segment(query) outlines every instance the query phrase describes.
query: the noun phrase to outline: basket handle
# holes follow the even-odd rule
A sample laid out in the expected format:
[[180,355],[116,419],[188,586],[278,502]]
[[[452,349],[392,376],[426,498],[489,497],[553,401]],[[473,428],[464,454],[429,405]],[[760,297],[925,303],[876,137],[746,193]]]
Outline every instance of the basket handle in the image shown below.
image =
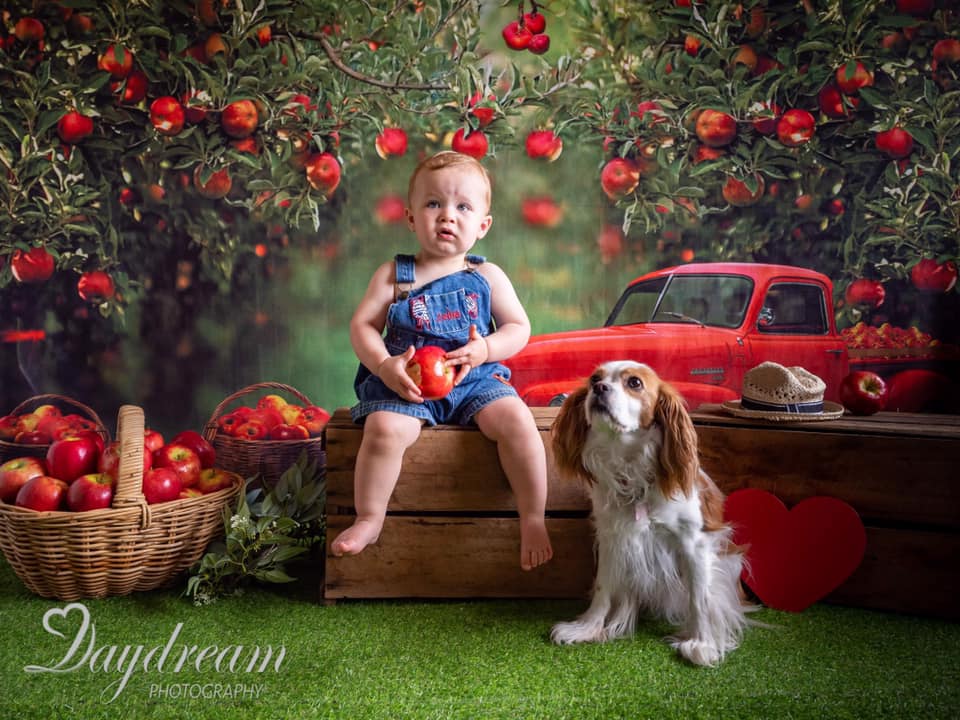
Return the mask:
[[145,444],[144,439],[144,413],[141,407],[130,405],[122,405],[118,413],[118,428],[117,432],[120,454],[117,483],[112,506],[117,509],[139,505],[143,512],[142,524],[145,529],[150,523],[150,510],[142,491]]
[[72,398],[57,394],[41,394],[27,398],[10,411],[9,415],[16,415],[20,413],[29,406],[35,403],[40,404],[49,401],[59,401],[74,406],[87,414],[104,433],[108,445],[110,441],[110,434],[103,422],[96,412],[88,406]]
[[221,416],[226,408],[233,402],[248,394],[268,389],[273,389],[286,392],[294,396],[306,406],[314,404],[303,394],[291,386],[277,382],[267,381],[248,386],[233,393],[218,404],[204,429],[204,436],[209,442],[213,441],[217,428],[217,421]]

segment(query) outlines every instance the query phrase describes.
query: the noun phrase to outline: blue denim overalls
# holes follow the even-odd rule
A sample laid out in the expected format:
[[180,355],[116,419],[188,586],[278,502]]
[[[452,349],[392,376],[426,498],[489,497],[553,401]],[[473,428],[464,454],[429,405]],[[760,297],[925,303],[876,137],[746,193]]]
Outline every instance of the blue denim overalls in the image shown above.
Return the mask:
[[[468,255],[466,269],[440,278],[421,287],[400,292],[387,311],[385,346],[391,355],[403,354],[410,346],[438,345],[448,351],[461,347],[468,342],[470,325],[475,325],[481,336],[489,335],[493,329],[490,308],[490,288],[488,282],[473,266],[486,262],[484,257]],[[350,409],[354,422],[360,422],[373,411],[386,410],[420,418],[430,425],[441,423],[467,425],[477,411],[498,398],[518,395],[509,382],[510,370],[499,363],[486,363],[480,367],[471,369],[465,378],[444,398],[419,404],[406,401],[384,385],[380,379],[361,364],[354,385],[359,402]],[[395,258],[396,282],[399,287],[414,285],[415,257],[399,254]]]

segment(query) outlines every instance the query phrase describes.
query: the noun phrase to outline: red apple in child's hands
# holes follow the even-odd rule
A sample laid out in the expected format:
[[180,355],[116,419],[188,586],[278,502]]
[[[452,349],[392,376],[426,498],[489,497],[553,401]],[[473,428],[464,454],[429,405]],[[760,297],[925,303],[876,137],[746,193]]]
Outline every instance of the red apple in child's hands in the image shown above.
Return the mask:
[[144,496],[148,504],[152,504],[177,499],[183,489],[180,478],[174,470],[166,467],[154,467],[144,475],[142,486]]
[[28,481],[35,477],[46,475],[46,469],[43,461],[35,457],[28,456],[11,459],[0,465],[0,501],[7,503],[14,502],[19,491]]
[[425,400],[436,400],[445,397],[453,387],[455,374],[454,369],[446,365],[445,360],[446,352],[441,347],[429,345],[418,348],[406,366],[406,370],[408,374],[420,390]]
[[67,505],[70,510],[79,512],[110,507],[113,498],[115,477],[105,473],[91,473],[76,478],[69,486],[67,492]]
[[63,481],[70,482],[82,475],[96,471],[98,456],[97,444],[91,436],[69,436],[51,443],[46,456],[48,474]]
[[220,468],[207,468],[202,471],[198,482],[194,489],[198,490],[203,494],[211,493],[229,487],[237,482],[242,482],[240,475]]
[[153,463],[155,468],[165,468],[173,470],[179,477],[182,487],[193,487],[199,479],[201,468],[201,462],[199,456],[191,449],[184,445],[171,443],[163,447],[154,454]]
[[851,372],[842,380],[839,394],[841,403],[852,413],[856,415],[870,415],[883,409],[886,403],[888,392],[886,384],[882,378],[872,371],[861,370]]
[[18,506],[39,511],[53,511],[61,509],[64,503],[68,487],[67,483],[62,480],[46,475],[41,475],[31,479],[21,487],[17,495],[15,503]]
[[172,439],[171,444],[177,444],[186,446],[195,452],[200,460],[202,468],[208,468],[213,467],[215,461],[216,453],[212,445],[198,432],[191,430],[187,430],[178,434]]

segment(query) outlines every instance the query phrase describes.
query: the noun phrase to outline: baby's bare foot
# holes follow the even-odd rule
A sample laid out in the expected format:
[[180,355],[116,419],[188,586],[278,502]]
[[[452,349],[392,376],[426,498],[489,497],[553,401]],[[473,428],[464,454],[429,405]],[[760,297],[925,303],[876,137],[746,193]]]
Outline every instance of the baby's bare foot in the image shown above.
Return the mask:
[[544,519],[541,517],[532,519],[521,519],[521,543],[520,562],[522,570],[530,570],[549,561],[554,556],[548,533],[546,529]]
[[348,528],[338,535],[331,545],[331,553],[335,556],[340,557],[344,555],[354,555],[359,553],[369,545],[375,543],[378,538],[383,523],[370,520],[358,519]]

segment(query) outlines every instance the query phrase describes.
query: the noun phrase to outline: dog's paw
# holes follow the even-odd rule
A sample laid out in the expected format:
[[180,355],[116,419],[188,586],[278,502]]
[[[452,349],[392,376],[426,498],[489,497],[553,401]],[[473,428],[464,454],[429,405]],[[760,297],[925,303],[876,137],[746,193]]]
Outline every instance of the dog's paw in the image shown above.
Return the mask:
[[692,639],[676,640],[671,643],[683,658],[695,665],[702,666],[715,666],[721,661],[722,655],[718,647],[711,643],[700,640]]
[[602,626],[598,627],[592,624],[587,624],[579,622],[562,622],[554,625],[551,631],[550,639],[553,643],[562,645],[569,644],[591,642],[603,642],[606,638]]

